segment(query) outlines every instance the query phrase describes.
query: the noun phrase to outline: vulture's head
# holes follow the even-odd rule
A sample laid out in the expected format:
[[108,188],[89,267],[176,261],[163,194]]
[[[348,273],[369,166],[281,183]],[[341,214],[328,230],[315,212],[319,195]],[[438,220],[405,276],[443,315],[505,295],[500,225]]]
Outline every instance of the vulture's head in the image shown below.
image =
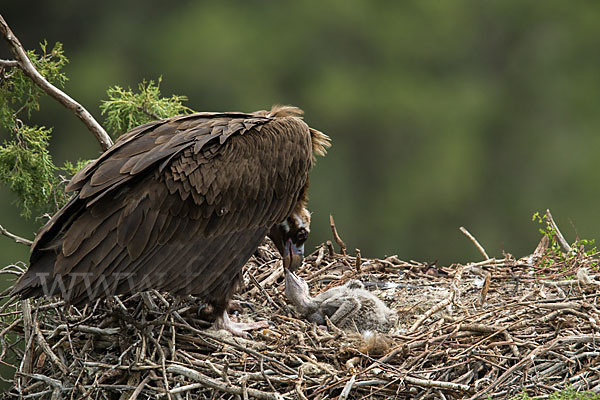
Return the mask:
[[274,243],[282,257],[284,269],[291,271],[296,271],[302,264],[304,253],[304,244],[310,232],[310,213],[306,208],[302,208],[299,212],[294,213],[283,222],[273,226],[270,231],[269,236]]

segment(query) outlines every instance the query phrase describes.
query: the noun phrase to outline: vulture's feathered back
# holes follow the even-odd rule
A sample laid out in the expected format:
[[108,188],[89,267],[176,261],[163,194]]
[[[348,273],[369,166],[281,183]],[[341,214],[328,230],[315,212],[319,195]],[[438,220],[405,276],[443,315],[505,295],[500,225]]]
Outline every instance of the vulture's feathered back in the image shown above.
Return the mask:
[[308,127],[300,117],[302,112],[295,107],[282,106],[253,113],[199,113],[156,121],[138,127],[125,134],[108,150],[80,171],[66,188],[76,194],[38,233],[33,244],[29,269],[15,285],[14,292],[23,296],[60,295],[71,303],[83,303],[108,294],[121,294],[153,289],[168,291],[176,295],[191,294],[200,296],[219,308],[224,308],[234,289],[241,268],[273,226],[302,211],[307,200],[308,174],[316,154],[323,155],[330,142],[327,136]]

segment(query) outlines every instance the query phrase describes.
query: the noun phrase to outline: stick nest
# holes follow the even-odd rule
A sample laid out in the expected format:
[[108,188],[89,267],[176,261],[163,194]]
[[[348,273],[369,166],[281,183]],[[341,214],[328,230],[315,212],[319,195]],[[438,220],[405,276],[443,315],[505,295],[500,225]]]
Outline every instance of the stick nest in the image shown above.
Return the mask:
[[[533,255],[518,260],[509,255],[476,263],[443,267],[392,258],[374,259],[335,253],[330,242],[307,257],[299,274],[307,281],[314,294],[357,278],[399,314],[397,324],[388,334],[344,332],[331,325],[326,331],[301,319],[287,303],[283,293],[283,274],[278,254],[268,242],[262,245],[243,269],[245,287],[236,298],[253,304],[253,311],[245,308],[236,316],[240,320],[269,320],[271,328],[253,332],[250,339],[235,338],[224,332],[207,329],[208,323],[199,319],[197,311],[201,303],[195,298],[174,298],[165,293],[150,292],[101,300],[84,308],[67,307],[55,299],[17,300],[4,294],[0,309],[0,360],[14,369],[10,390],[3,396],[10,398],[178,399],[217,398],[303,399],[342,398],[509,398],[525,391],[530,395],[544,395],[570,385],[576,390],[600,391],[600,312],[598,308],[598,285],[593,276],[599,256],[574,249],[570,254],[549,251],[543,241]],[[24,268],[12,265],[0,272],[20,276]]]

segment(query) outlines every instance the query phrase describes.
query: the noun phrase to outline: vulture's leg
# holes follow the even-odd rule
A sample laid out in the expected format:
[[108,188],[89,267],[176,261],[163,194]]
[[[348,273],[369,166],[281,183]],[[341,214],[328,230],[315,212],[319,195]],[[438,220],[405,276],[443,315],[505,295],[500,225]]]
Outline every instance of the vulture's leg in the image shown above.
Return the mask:
[[235,322],[231,321],[226,310],[221,315],[217,317],[213,325],[214,329],[223,329],[228,331],[237,336],[246,337],[247,335],[245,331],[268,328],[269,326],[268,321],[260,321],[251,323],[247,323]]

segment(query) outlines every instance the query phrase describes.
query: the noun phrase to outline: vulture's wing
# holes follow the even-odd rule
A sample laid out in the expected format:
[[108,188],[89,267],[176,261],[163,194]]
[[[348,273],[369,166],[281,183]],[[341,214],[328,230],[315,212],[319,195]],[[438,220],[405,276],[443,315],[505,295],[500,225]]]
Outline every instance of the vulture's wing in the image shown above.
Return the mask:
[[16,283],[14,292],[27,296],[58,293],[72,303],[85,302],[107,294],[130,293],[151,288],[170,291],[175,294],[195,294],[215,303],[222,303],[230,296],[239,271],[273,224],[283,221],[290,213],[303,192],[312,160],[311,131],[299,117],[258,114],[225,114],[201,113],[154,122],[138,127],[126,134],[97,160],[89,164],[73,178],[67,189],[80,191],[39,232],[34,243],[29,271]]

